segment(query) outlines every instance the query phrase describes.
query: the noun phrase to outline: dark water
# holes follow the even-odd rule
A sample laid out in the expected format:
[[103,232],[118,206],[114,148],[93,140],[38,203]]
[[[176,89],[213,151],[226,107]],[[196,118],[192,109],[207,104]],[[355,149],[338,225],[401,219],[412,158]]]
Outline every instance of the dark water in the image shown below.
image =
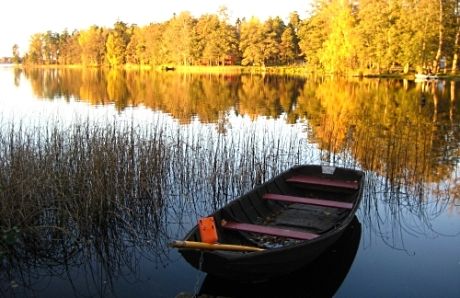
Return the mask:
[[[161,135],[170,150],[161,167],[161,182],[152,187],[156,194],[124,202],[124,209],[107,226],[91,218],[85,235],[81,232],[83,225],[75,215],[67,222],[75,237],[55,238],[47,232],[36,246],[29,246],[22,239],[5,249],[0,276],[0,296],[37,297],[175,297],[182,293],[237,297],[460,297],[460,181],[459,177],[460,105],[460,83],[453,81],[418,83],[399,80],[351,80],[314,79],[262,76],[198,75],[167,73],[84,70],[16,70],[4,67],[0,72],[0,122],[3,135],[11,130],[11,123],[20,123],[23,130],[39,131],[48,126],[68,127],[88,122],[103,128],[108,124],[127,125],[142,133],[145,126],[161,128]],[[290,276],[266,283],[236,285],[199,272],[187,264],[174,249],[168,248],[168,242],[184,235],[200,216],[206,215],[263,180],[299,163],[319,163],[360,168],[367,173],[365,193],[356,220],[341,240],[313,264]],[[9,222],[14,222],[14,218],[7,218],[6,204],[1,202],[3,237],[14,235],[14,231],[4,232]],[[0,192],[3,188],[20,186],[0,185]]]

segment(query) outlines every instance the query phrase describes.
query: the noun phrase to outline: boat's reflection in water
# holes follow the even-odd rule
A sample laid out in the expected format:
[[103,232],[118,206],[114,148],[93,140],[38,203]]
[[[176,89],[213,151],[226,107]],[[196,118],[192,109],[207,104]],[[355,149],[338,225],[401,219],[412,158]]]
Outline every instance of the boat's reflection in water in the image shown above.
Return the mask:
[[360,243],[361,233],[361,225],[356,215],[340,239],[312,263],[300,270],[279,278],[262,282],[252,283],[246,283],[227,280],[214,276],[208,274],[203,282],[198,296],[202,295],[232,297],[332,297],[339,288],[345,279],[353,262]]

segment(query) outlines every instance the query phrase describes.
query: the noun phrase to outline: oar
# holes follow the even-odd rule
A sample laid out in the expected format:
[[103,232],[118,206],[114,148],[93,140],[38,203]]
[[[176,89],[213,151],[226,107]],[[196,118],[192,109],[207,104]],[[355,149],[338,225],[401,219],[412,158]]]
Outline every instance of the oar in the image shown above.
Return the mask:
[[259,251],[263,251],[264,249],[257,247],[240,245],[224,244],[217,243],[215,244],[211,244],[202,242],[186,241],[175,240],[170,243],[170,247],[181,248],[197,249],[210,250],[216,250],[235,251],[252,252]]

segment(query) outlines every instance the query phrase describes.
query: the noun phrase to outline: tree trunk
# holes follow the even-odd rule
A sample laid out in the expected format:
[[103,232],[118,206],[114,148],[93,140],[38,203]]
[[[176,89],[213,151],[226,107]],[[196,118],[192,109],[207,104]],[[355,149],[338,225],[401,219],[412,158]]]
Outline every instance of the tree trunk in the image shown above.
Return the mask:
[[427,65],[426,48],[427,40],[428,22],[428,18],[426,17],[425,19],[423,31],[423,35],[422,50],[422,70],[425,71],[426,71]]
[[438,48],[435,59],[433,62],[433,69],[434,73],[438,73],[439,69],[439,61],[441,58],[442,53],[443,49],[444,29],[443,20],[443,0],[439,0],[439,37]]
[[456,73],[457,69],[458,58],[460,47],[459,48],[460,34],[460,26],[459,24],[457,31],[455,39],[454,48],[454,53],[452,63],[451,73],[454,74]]
[[405,63],[403,71],[404,74],[407,74],[408,73],[410,68],[410,64],[409,63]]
[[451,73],[454,74],[456,73],[457,69],[458,58],[460,49],[460,44],[459,46],[460,40],[460,17],[458,14],[460,3],[460,1],[457,0],[456,11],[457,9],[457,17],[456,21],[457,25],[457,31],[454,44],[454,53],[452,61],[452,64]]

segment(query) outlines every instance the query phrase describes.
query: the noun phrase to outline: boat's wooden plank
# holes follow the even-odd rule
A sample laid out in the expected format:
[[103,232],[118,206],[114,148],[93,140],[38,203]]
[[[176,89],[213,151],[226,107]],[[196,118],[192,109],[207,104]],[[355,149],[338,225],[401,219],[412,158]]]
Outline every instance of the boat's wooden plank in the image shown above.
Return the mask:
[[[273,192],[276,193],[282,193],[286,190],[282,190],[279,185],[279,181],[283,181],[285,185],[287,183],[282,179],[277,179],[272,183],[268,184],[264,189],[264,191],[260,191],[259,194],[262,198],[264,194]],[[273,210],[271,211],[279,210],[279,208],[284,208],[286,204],[276,201],[271,201],[271,203],[266,205],[269,206]],[[265,200],[260,200],[263,201]]]
[[309,184],[323,186],[327,186],[339,188],[350,189],[355,190],[359,189],[359,182],[354,180],[343,180],[331,179],[320,177],[309,176],[303,175],[296,175],[286,179],[286,181],[292,183]]
[[267,193],[263,197],[263,199],[270,200],[280,201],[292,203],[296,203],[314,205],[329,207],[348,209],[352,209],[354,204],[347,202],[342,202],[336,201],[326,200],[315,198],[311,198],[294,196],[290,196],[278,194]]
[[317,234],[300,231],[292,230],[276,227],[251,224],[246,223],[230,222],[226,222],[221,225],[226,229],[256,233],[289,238],[295,239],[306,240],[310,240],[320,236]]

